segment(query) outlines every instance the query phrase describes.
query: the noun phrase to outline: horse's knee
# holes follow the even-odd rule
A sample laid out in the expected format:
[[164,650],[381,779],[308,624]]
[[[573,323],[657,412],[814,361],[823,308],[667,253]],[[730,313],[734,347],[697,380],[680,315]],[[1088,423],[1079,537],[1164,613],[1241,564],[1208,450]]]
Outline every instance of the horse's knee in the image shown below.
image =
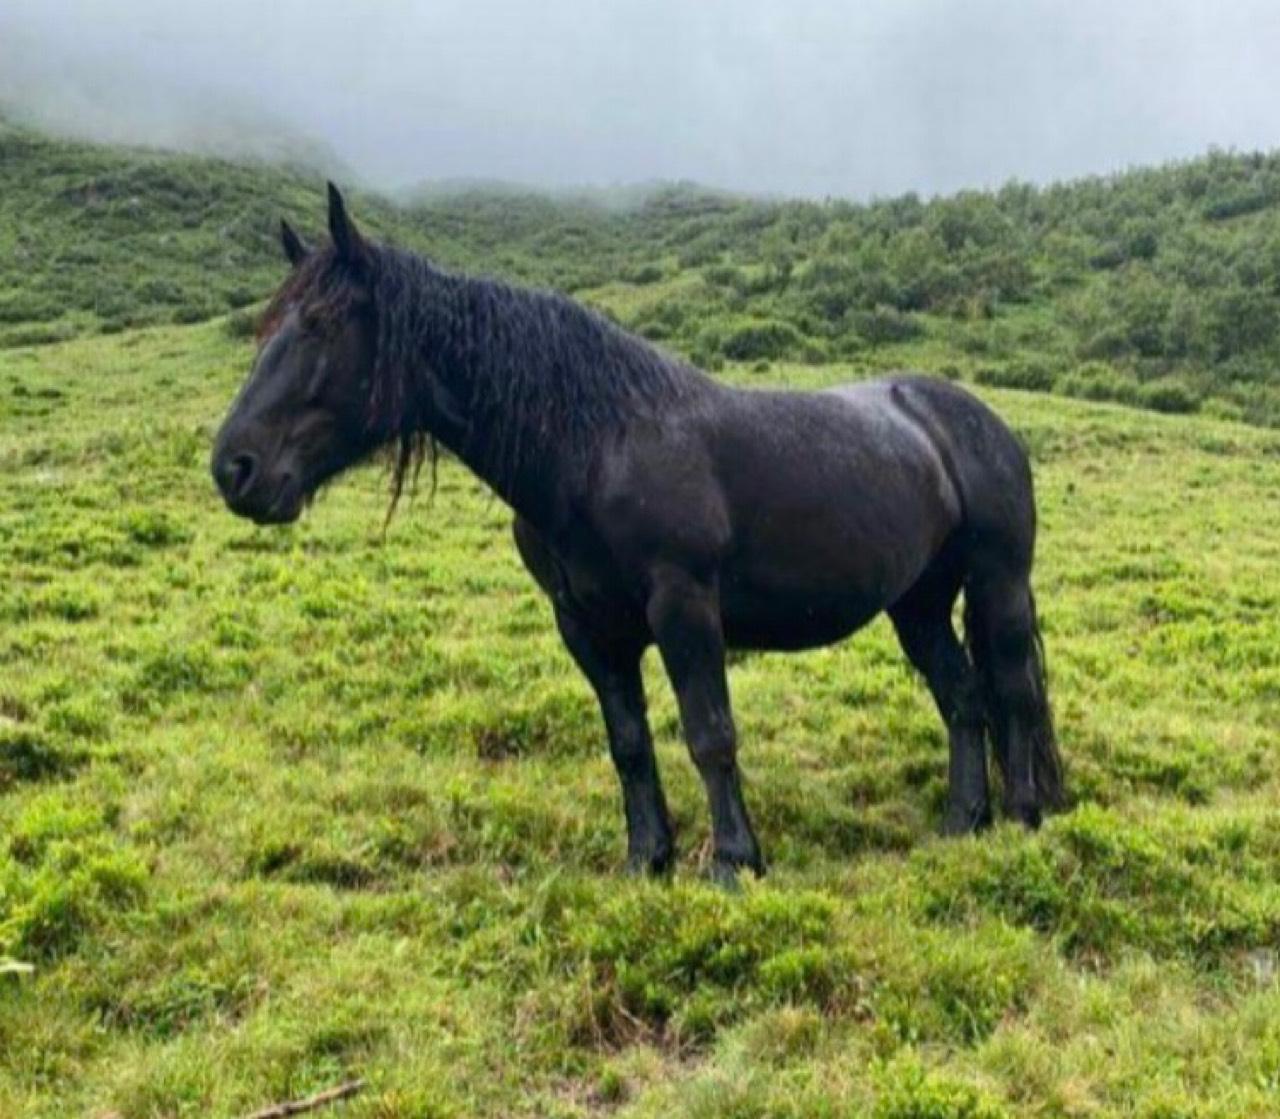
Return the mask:
[[652,742],[646,726],[636,720],[614,725],[610,739],[610,752],[616,768],[622,777],[643,776],[653,769],[653,755]]
[[732,769],[736,763],[736,738],[731,720],[726,717],[717,717],[707,721],[706,725],[691,729],[687,737],[689,752],[699,771]]

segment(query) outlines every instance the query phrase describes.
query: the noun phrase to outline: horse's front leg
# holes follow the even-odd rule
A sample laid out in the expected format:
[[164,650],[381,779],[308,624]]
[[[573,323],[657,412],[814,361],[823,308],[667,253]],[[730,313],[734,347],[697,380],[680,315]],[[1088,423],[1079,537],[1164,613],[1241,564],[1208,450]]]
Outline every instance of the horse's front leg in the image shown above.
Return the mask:
[[662,873],[670,867],[674,850],[669,815],[659,776],[648,722],[640,665],[644,642],[625,642],[603,639],[568,608],[557,605],[555,613],[558,627],[567,648],[595,690],[606,727],[611,755],[620,779],[628,834],[628,871]]
[[738,867],[746,866],[763,875],[764,865],[743,798],[736,756],[736,737],[726,676],[724,643],[716,589],[681,571],[668,569],[656,575],[647,608],[648,620],[676,694],[685,738],[706,789],[712,818],[714,853],[711,874],[718,881],[733,882]]

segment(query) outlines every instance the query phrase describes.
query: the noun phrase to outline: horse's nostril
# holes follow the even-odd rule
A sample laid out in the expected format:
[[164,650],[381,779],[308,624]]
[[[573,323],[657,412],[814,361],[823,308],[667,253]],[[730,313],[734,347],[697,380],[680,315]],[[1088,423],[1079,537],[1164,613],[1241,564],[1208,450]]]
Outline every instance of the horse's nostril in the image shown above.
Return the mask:
[[232,499],[243,496],[251,486],[257,473],[258,461],[256,456],[246,451],[223,460],[217,472],[217,479],[225,494]]
[[257,470],[257,457],[246,452],[238,455],[232,460],[233,476],[233,492],[237,495],[242,495],[251,485]]

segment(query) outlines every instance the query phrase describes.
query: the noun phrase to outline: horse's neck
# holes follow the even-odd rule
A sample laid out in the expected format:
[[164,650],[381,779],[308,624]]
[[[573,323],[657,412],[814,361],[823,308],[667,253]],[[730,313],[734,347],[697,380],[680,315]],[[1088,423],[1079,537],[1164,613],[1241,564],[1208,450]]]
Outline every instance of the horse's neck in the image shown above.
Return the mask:
[[501,497],[536,526],[550,529],[581,489],[590,485],[590,472],[600,441],[642,416],[652,415],[705,388],[704,378],[636,340],[621,335],[582,308],[548,303],[546,296],[463,277],[449,277],[448,314],[439,349],[430,362],[433,399],[423,400],[432,417],[432,432]]
[[542,446],[538,431],[513,431],[501,425],[498,430],[485,430],[484,419],[473,412],[477,399],[487,399],[491,388],[477,395],[475,378],[492,374],[483,368],[483,356],[470,341],[483,336],[483,329],[468,317],[474,307],[467,287],[485,282],[456,276],[457,287],[452,336],[457,341],[429,356],[429,376],[423,389],[428,397],[424,411],[427,430],[491,490],[530,523],[547,529],[558,516],[563,497],[560,489],[563,473],[557,447]]
[[556,471],[553,463],[545,462],[543,471],[506,471],[485,442],[474,437],[472,421],[450,387],[436,384],[430,387],[433,399],[425,426],[425,431],[460,461],[495,494],[527,520],[540,527],[548,527],[548,521],[554,518]]

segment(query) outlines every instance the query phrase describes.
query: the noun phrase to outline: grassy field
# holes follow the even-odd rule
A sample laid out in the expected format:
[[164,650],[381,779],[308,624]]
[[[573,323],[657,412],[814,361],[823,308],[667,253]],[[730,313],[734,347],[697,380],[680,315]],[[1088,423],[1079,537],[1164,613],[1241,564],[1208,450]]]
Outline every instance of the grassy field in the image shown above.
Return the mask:
[[[749,793],[772,873],[733,897],[700,883],[707,817],[656,659],[648,663],[653,719],[683,853],[671,884],[621,878],[623,819],[594,704],[513,552],[505,509],[454,464],[382,534],[386,481],[369,469],[334,487],[295,529],[261,531],[223,512],[207,474],[209,439],[252,355],[216,321],[0,351],[0,961],[0,1116],[235,1116],[360,1075],[368,1088],[333,1114],[355,1116],[874,1116],[878,1119],[991,1119],[1002,1116],[1271,1117],[1280,1091],[1280,813],[1280,435],[1201,417],[1175,418],[1033,394],[981,389],[1032,448],[1043,516],[1037,586],[1074,806],[1034,836],[1004,825],[979,840],[937,840],[946,754],[941,724],[882,621],[841,647],[804,655],[739,657],[731,668]],[[765,374],[731,366],[726,377],[815,386],[847,377],[848,367],[776,366]]]

